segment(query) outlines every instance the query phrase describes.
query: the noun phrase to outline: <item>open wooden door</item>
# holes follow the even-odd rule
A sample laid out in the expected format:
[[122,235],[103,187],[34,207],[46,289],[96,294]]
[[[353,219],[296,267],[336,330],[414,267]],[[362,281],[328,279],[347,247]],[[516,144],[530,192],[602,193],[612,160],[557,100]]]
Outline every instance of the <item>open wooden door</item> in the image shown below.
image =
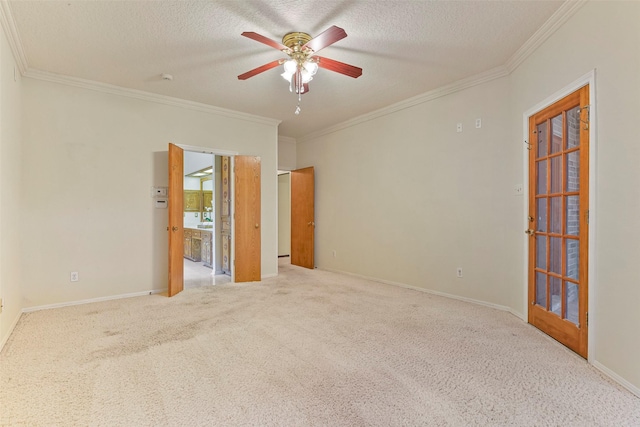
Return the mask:
[[531,147],[529,163],[530,185],[529,218],[531,228],[526,231],[529,236],[529,322],[583,357],[587,358],[588,318],[588,262],[589,170],[589,88],[586,86],[530,117],[529,127]]
[[291,264],[300,266],[311,269],[315,268],[314,261],[314,233],[315,229],[314,210],[314,167],[308,167],[303,169],[295,170],[290,172],[291,197]]
[[235,156],[234,163],[235,188],[234,193],[234,228],[235,248],[234,257],[235,273],[234,282],[261,281],[261,275],[261,161],[259,157],[243,156]]
[[169,269],[168,296],[170,297],[175,295],[183,290],[184,286],[183,269],[184,271],[183,256],[184,245],[183,212],[183,191],[184,183],[183,160],[184,154],[181,148],[173,144],[169,144],[169,186],[168,190],[169,194],[168,212],[169,218],[168,222],[169,260]]

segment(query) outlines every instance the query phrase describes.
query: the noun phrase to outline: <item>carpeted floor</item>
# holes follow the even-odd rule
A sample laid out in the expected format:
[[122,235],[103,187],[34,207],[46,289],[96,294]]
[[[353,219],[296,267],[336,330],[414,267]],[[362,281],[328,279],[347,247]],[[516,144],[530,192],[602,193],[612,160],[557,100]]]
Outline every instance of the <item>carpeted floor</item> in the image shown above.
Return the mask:
[[424,293],[332,273],[283,265],[279,276],[256,284],[227,284],[189,289],[171,299],[157,295],[83,305],[25,314],[0,355],[0,425],[7,426],[521,426],[640,426],[640,400],[602,375],[576,355],[508,313]]

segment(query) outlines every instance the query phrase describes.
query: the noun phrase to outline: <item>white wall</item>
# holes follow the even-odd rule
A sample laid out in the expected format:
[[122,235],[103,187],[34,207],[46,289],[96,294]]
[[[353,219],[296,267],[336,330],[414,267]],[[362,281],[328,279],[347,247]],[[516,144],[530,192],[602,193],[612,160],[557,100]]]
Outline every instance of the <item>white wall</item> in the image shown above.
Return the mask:
[[[167,154],[169,142],[232,151],[262,157],[262,276],[277,275],[277,123],[236,118],[29,78],[23,80],[23,187],[25,206],[23,217],[25,224],[39,224],[22,230],[21,241],[34,242],[24,248],[22,260],[24,296],[27,307],[145,291],[165,289],[167,285],[167,210],[154,209],[149,187],[167,185]],[[80,280],[71,284],[69,280],[69,271],[78,271]],[[137,212],[137,221],[131,221],[131,212]]]
[[[509,128],[504,124],[508,113],[508,80],[503,78],[491,82],[308,141],[298,142],[298,167],[314,166],[316,175],[316,265],[320,268],[338,270],[505,305],[511,300],[512,287],[521,283],[522,250],[519,240],[522,234],[520,216],[523,197],[513,196],[513,185],[522,179],[517,172],[520,162],[518,143],[506,144]],[[483,127],[477,130],[473,125],[477,117],[482,119]],[[456,278],[456,267],[463,267],[463,279]],[[457,122],[463,122],[464,132],[456,133]]]
[[282,136],[278,136],[278,170],[286,170],[288,171],[296,169],[296,140],[292,138]]
[[[0,30],[0,295],[4,306],[0,315],[0,348],[7,339],[23,308],[23,289],[21,271],[22,248],[25,241],[23,233],[26,223],[22,222],[22,200],[23,192],[21,184],[21,91],[22,79],[19,72],[16,72],[14,81],[14,69],[16,65],[4,32]],[[31,269],[39,267],[35,264],[31,264]]]
[[640,2],[589,2],[582,8],[511,75],[511,86],[513,101],[509,122],[514,124],[512,139],[522,138],[522,113],[591,70],[596,69],[596,99],[590,101],[597,106],[595,151],[590,154],[596,158],[595,183],[595,209],[590,216],[596,226],[595,235],[590,236],[595,247],[595,257],[589,261],[595,268],[595,277],[590,277],[590,297],[594,305],[589,317],[595,338],[595,361],[640,390],[640,273],[637,266],[640,255],[640,223],[638,219],[640,200],[638,193],[640,186],[640,146],[637,127],[640,108]]
[[[308,140],[297,141],[297,167],[316,166],[316,264],[321,268],[343,271],[501,305],[522,316],[525,303],[525,236],[523,232],[526,198],[514,195],[514,185],[524,182],[522,113],[593,69],[597,68],[597,125],[596,176],[595,236],[591,236],[597,245],[590,297],[594,300],[595,311],[590,314],[595,344],[594,364],[638,393],[640,389],[640,285],[640,274],[636,266],[640,253],[640,222],[636,221],[640,206],[637,190],[640,186],[640,147],[636,129],[640,105],[640,2],[588,2],[509,76]],[[464,278],[455,278],[455,267],[463,267]],[[482,118],[482,129],[474,129],[474,119]],[[455,133],[455,124],[464,123],[464,132]]]

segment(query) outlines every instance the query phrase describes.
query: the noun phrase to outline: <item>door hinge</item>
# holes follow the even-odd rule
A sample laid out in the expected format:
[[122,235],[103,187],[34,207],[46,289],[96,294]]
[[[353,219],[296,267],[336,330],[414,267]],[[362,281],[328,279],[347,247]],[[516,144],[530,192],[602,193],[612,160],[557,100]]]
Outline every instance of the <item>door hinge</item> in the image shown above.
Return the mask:
[[590,216],[590,210],[586,210],[586,221],[587,225],[589,224]]
[[589,324],[589,312],[587,312],[586,315],[586,325],[588,328]]

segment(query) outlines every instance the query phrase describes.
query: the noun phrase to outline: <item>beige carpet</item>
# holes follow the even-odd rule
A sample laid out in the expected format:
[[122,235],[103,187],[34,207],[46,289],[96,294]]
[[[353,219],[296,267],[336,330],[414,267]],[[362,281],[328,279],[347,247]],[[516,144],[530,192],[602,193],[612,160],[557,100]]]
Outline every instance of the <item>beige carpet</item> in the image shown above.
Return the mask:
[[326,272],[283,266],[279,277],[256,284],[228,284],[190,289],[171,299],[156,295],[36,312],[24,315],[0,356],[0,426],[20,426],[404,426],[640,426],[640,400],[606,378],[574,354],[508,313],[410,290]]

